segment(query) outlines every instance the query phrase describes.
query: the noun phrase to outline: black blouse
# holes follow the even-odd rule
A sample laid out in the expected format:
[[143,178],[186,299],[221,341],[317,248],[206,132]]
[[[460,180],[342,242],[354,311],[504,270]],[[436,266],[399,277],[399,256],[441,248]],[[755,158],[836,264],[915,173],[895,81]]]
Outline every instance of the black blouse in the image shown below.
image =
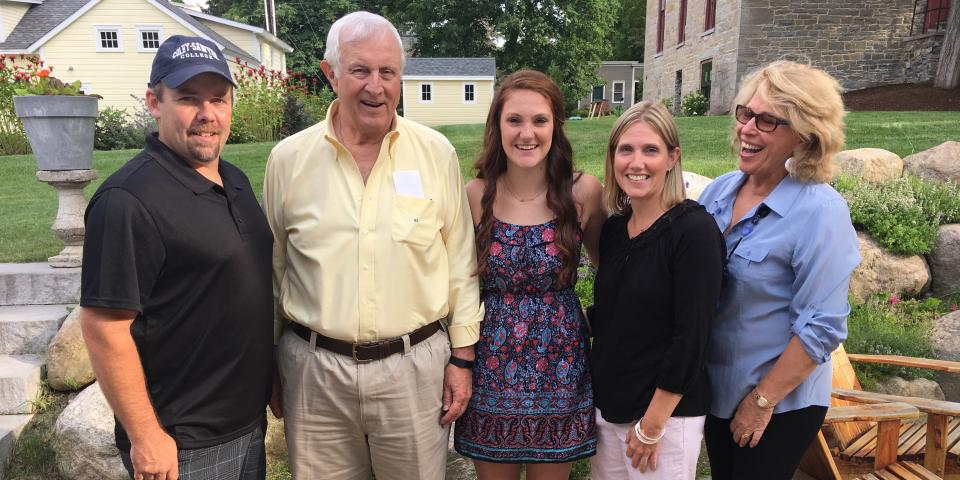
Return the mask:
[[600,264],[595,283],[595,302],[590,319],[595,336],[590,357],[595,404],[607,422],[629,423],[643,416],[657,388],[684,395],[672,416],[704,416],[709,410],[709,388],[704,368],[705,351],[720,291],[725,245],[715,222],[702,206],[686,199],[661,216],[650,228],[634,238],[629,238],[627,227],[628,215],[616,215],[605,221],[600,238]]

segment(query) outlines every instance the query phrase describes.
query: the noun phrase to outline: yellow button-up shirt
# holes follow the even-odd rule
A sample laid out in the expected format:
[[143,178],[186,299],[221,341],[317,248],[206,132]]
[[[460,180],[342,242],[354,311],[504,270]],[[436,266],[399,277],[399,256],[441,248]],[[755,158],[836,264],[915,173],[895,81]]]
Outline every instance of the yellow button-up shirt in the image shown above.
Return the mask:
[[264,181],[264,210],[274,235],[273,268],[275,307],[275,341],[289,319],[331,338],[360,343],[395,338],[449,315],[449,331],[453,348],[475,344],[483,314],[479,296],[473,228],[456,152],[447,139],[435,131],[395,115],[394,128],[383,139],[379,154],[365,185],[354,158],[336,138],[332,123],[338,104],[334,101],[325,120],[282,141],[274,147],[267,162]]

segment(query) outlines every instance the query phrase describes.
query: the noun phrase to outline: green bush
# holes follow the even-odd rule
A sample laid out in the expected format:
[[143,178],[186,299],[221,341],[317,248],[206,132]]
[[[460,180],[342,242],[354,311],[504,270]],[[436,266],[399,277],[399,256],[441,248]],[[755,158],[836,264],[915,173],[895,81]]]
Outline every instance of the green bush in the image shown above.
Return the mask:
[[673,110],[673,97],[665,97],[661,98],[660,102],[667,110],[672,112]]
[[145,140],[143,129],[138,127],[124,109],[107,107],[100,110],[97,120],[94,142],[95,150],[113,150],[139,148],[143,148]]
[[14,90],[18,87],[23,74],[21,68],[16,65],[14,55],[1,55],[0,60],[0,155],[27,154],[32,152],[24,132],[21,121],[16,115],[13,103]]
[[681,103],[681,111],[684,116],[703,116],[709,109],[709,100],[699,92],[693,92],[683,97]]
[[924,181],[912,175],[908,175],[900,179],[882,183],[859,182],[853,179],[843,177],[834,182],[834,186],[844,197],[849,205],[853,223],[868,232],[884,248],[896,253],[913,255],[928,254],[935,244],[939,226],[943,224],[960,222],[960,186],[954,183]]
[[[851,353],[894,355],[928,358],[935,358],[935,353],[930,337],[933,320],[956,308],[955,303],[934,298],[919,300],[901,300],[895,295],[886,296],[878,295],[859,305],[854,305],[848,319],[848,337],[844,348]],[[933,378],[933,372],[922,369],[876,364],[854,363],[858,378],[863,386],[869,389],[878,381],[894,376],[899,376],[906,379],[925,378]]]
[[0,155],[13,155],[30,154],[32,150],[24,133],[13,131],[6,131],[2,128],[0,128]]

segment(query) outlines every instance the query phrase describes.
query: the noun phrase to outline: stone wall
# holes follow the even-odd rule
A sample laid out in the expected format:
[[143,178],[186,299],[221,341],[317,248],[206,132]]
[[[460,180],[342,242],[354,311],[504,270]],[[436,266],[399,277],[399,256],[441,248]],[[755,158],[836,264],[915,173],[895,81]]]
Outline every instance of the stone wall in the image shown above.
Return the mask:
[[859,2],[836,2],[832,0],[717,0],[716,28],[713,32],[703,33],[705,0],[688,0],[685,42],[678,44],[679,1],[666,0],[664,47],[661,54],[656,53],[658,0],[648,0],[647,5],[647,25],[645,41],[644,100],[655,100],[675,96],[676,71],[682,71],[681,97],[700,89],[700,65],[704,60],[713,59],[713,76],[710,114],[728,112],[740,80],[749,72],[773,60],[790,59],[812,64],[833,74],[845,89],[854,90],[888,84],[929,82],[934,78],[943,41],[943,33],[910,36],[914,0],[863,0]]
[[647,24],[645,40],[643,100],[658,101],[664,97],[675,97],[676,71],[682,71],[681,97],[700,89],[700,64],[709,59],[712,63],[712,80],[710,113],[718,114],[728,111],[736,87],[737,41],[740,30],[740,0],[718,0],[715,27],[712,32],[704,33],[705,0],[688,0],[684,44],[678,44],[679,1],[666,0],[664,46],[662,54],[656,54],[657,34],[658,0],[647,0]]
[[854,90],[880,85],[930,81],[935,71],[939,48],[936,35],[910,38],[914,0],[864,0],[857,2],[835,2],[831,0],[743,0],[743,33],[740,38],[737,78],[766,63],[782,58],[808,61],[834,75],[845,89]]

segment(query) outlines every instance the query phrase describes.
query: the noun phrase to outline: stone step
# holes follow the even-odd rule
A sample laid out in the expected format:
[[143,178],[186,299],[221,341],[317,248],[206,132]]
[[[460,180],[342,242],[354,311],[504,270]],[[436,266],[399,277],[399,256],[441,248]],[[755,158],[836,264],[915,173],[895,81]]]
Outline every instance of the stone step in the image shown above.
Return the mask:
[[0,415],[0,480],[4,479],[2,477],[7,465],[12,457],[17,440],[23,429],[34,415]]
[[14,306],[0,306],[0,354],[12,355],[21,354],[44,354],[51,339],[57,332],[69,312],[69,308],[76,305],[33,305],[25,306],[18,305]]
[[0,265],[0,305],[34,305],[75,304],[79,303],[80,285],[80,268],[54,268],[45,263],[5,263]]
[[41,372],[44,362],[43,356],[38,355],[0,355],[0,415],[32,414],[33,408],[32,400],[35,400],[40,389],[41,377]]

